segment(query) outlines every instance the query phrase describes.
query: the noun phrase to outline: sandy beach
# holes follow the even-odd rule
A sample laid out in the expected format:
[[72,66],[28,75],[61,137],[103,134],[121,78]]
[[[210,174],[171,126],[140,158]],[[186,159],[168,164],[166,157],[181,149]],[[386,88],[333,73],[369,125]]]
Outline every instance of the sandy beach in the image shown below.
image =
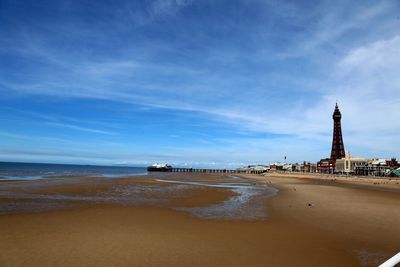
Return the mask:
[[[91,177],[78,177],[52,182],[7,182],[0,185],[2,192],[0,196],[0,266],[376,266],[400,250],[400,187],[395,180],[371,180],[295,175],[269,174],[265,176],[248,175],[244,179],[207,175],[168,174],[163,176],[149,176],[114,179],[98,179]],[[277,193],[269,187],[277,189]]]

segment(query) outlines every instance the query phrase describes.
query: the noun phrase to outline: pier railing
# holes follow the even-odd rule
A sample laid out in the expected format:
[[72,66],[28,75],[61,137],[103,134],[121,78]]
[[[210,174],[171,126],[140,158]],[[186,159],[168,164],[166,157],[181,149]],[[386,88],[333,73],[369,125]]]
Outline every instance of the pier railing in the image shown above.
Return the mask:
[[393,267],[398,266],[398,265],[400,262],[400,253],[399,253],[395,255],[391,258],[382,264],[378,266],[380,267]]
[[221,169],[211,169],[191,168],[173,168],[172,167],[171,172],[186,173],[199,173],[218,174],[259,174],[264,172],[265,171],[253,170],[241,170]]

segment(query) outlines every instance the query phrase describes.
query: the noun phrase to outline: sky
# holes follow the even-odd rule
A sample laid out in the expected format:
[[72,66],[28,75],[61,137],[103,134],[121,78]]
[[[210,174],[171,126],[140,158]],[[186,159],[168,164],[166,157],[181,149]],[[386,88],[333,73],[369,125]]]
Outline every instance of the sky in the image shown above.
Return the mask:
[[353,155],[374,158],[400,157],[400,1],[356,1],[180,0],[154,0],[132,1],[117,0],[79,1],[40,0],[28,1],[0,0],[0,161],[35,162],[141,166],[159,162],[180,166],[237,168],[243,165],[283,161],[286,155],[288,162],[316,161],[330,156],[333,123],[332,116],[336,100],[342,113],[342,126],[345,149]]

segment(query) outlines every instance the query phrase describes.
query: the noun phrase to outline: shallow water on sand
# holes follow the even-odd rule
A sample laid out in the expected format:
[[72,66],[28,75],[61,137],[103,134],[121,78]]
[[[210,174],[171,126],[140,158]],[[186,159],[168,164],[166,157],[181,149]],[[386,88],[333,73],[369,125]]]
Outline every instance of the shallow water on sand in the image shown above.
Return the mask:
[[261,184],[254,184],[242,182],[242,183],[216,183],[193,182],[158,179],[157,181],[168,183],[184,184],[194,186],[215,187],[230,190],[235,193],[235,195],[221,203],[203,207],[180,208],[176,209],[189,212],[196,217],[210,219],[225,219],[229,220],[240,219],[258,219],[266,217],[266,211],[265,202],[266,198],[276,195],[278,191],[277,189]]
[[[277,190],[264,184],[252,183],[248,180],[233,176],[226,177],[214,176],[169,175],[156,174],[143,177],[137,176],[121,179],[115,178],[111,180],[104,177],[70,177],[40,180],[18,183],[0,183],[0,198],[4,201],[0,201],[0,214],[6,214],[26,212],[36,212],[78,207],[93,204],[144,205],[166,207],[176,210],[187,212],[198,218],[205,219],[240,220],[251,220],[265,218],[267,214],[265,202],[267,198],[276,194]],[[196,207],[184,207],[170,204],[169,200],[191,198],[190,190],[202,188],[213,190],[217,189],[220,193],[230,192],[229,197],[222,201]],[[71,188],[75,189],[66,191],[62,188]]]

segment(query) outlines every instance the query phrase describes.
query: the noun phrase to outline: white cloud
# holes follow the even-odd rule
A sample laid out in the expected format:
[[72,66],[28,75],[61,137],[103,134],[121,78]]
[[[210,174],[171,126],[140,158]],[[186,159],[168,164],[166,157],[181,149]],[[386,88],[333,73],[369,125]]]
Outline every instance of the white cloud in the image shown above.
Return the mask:
[[395,90],[398,92],[400,91],[400,76],[397,71],[400,67],[400,34],[390,39],[380,40],[362,47],[357,48],[349,52],[337,65],[337,70],[339,74],[351,81],[356,78],[358,83],[359,82],[367,81],[371,88],[378,82],[383,85],[378,91],[382,91],[389,92]]
[[190,0],[156,0],[152,3],[151,7],[151,11],[153,16],[167,15],[171,15],[176,13],[177,12],[182,8],[188,5],[193,1]]
[[107,131],[96,129],[79,126],[66,123],[47,122],[46,124],[58,127],[71,129],[74,130],[81,131],[98,134],[107,135],[117,135],[118,133]]
[[130,22],[128,25],[122,25],[120,26],[129,29],[132,25],[136,27],[144,26],[150,24],[155,20],[161,18],[167,18],[171,16],[175,15],[183,8],[191,4],[193,0],[154,0],[146,3],[146,9],[142,10],[135,8],[134,9],[130,3],[126,4],[123,9],[120,10],[120,15],[125,18]]
[[389,14],[396,9],[397,2],[393,1],[375,1],[370,4],[351,2],[344,2],[340,3],[327,1],[329,2],[321,2],[315,7],[314,12],[303,12],[302,15],[314,18],[312,21],[318,21],[313,25],[307,25],[313,30],[307,29],[307,34],[303,34],[301,38],[291,46],[289,51],[280,54],[282,58],[291,57],[299,57],[310,56],[310,54],[325,52],[321,47],[328,46],[332,49],[336,49],[340,51],[345,47],[348,37],[342,37],[352,33],[352,43],[346,45],[352,46],[357,44],[358,39],[364,40],[368,34],[358,36],[367,26],[370,33],[378,34],[381,26],[386,24],[386,21],[392,21],[388,24],[394,25],[393,20]]

